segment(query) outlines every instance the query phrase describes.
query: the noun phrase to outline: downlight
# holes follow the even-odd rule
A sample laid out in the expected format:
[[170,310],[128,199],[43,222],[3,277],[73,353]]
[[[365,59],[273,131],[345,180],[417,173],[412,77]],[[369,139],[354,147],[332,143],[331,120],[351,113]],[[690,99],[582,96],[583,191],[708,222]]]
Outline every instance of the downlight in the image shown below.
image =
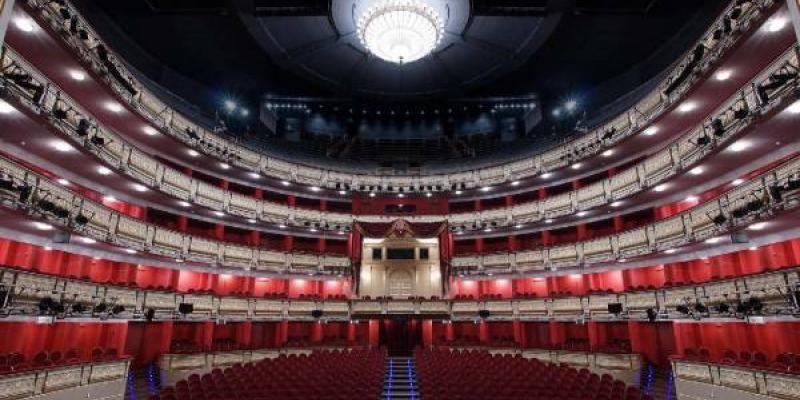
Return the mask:
[[386,61],[398,64],[404,64],[416,61],[426,56],[436,49],[442,39],[444,31],[444,24],[438,13],[430,6],[424,2],[413,0],[386,0],[371,7],[359,16],[357,23],[357,34],[363,46],[368,49],[370,53]]

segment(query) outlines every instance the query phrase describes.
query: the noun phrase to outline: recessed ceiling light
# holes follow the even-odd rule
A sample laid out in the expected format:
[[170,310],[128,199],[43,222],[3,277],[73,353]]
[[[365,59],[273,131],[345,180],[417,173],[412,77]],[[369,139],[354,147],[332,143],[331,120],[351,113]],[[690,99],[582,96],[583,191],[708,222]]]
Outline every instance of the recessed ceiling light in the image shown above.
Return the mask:
[[224,217],[225,215],[225,213],[221,211],[213,211],[213,214],[219,217]]
[[182,207],[187,208],[191,206],[191,204],[185,201],[178,201],[178,205]]
[[746,228],[749,230],[757,231],[762,230],[767,226],[767,222],[759,222],[752,224]]
[[492,232],[492,228],[486,228],[485,227],[484,232]]
[[110,111],[116,113],[120,113],[123,111],[123,107],[119,103],[113,102],[110,102],[106,103],[106,108]]
[[516,186],[520,185],[521,182],[517,180],[512,182],[511,183],[512,186]]
[[483,192],[488,192],[492,190],[492,188],[488,186],[486,187],[482,187],[480,190]]
[[732,75],[732,71],[729,69],[722,69],[724,70],[720,70],[715,73],[714,78],[718,81],[725,81],[729,79]]
[[63,186],[67,186],[70,185],[70,182],[67,180],[63,178],[59,178],[58,180],[57,178],[57,183],[58,183]]
[[107,202],[112,202],[112,203],[117,201],[118,200],[114,197],[109,195],[103,197],[103,200]]
[[519,229],[523,228],[523,225],[522,224],[519,224],[515,225],[516,230],[517,229]]
[[426,197],[432,197],[432,193],[431,192],[427,192],[426,195]]
[[783,29],[787,25],[788,21],[785,17],[781,16],[777,16],[770,19],[766,22],[764,26],[767,32],[774,33],[779,31]]
[[651,126],[647,128],[643,131],[643,133],[644,135],[649,136],[655,135],[659,130],[659,128],[655,126]]
[[698,201],[698,197],[694,196],[689,196],[684,200],[687,202],[694,202]]
[[56,150],[60,152],[70,152],[74,150],[74,148],[70,145],[62,140],[54,140],[51,142],[51,146]]
[[144,133],[150,136],[154,136],[158,134],[158,131],[154,128],[150,126],[145,126],[142,128]]
[[146,186],[136,183],[132,185],[132,186],[134,190],[140,192],[144,192],[148,191],[148,188]]
[[46,223],[35,221],[37,222],[32,222],[33,227],[37,229],[37,230],[46,231],[52,230],[55,228],[51,225]]
[[750,147],[750,142],[746,140],[741,140],[734,142],[729,148],[731,151],[736,152],[740,152]]
[[758,247],[754,246],[750,247],[749,246],[748,250],[753,251],[757,251],[758,249]]
[[7,114],[11,113],[15,111],[15,108],[8,103],[2,100],[0,100],[0,114]]
[[613,150],[609,149],[608,149],[601,153],[603,157],[609,157],[613,155]]
[[34,31],[36,27],[35,23],[30,18],[24,17],[19,17],[14,19],[14,23],[16,27],[20,30],[24,32],[29,33]]
[[734,180],[731,183],[732,186],[737,186],[743,183],[745,181],[742,179],[738,178]]
[[370,192],[369,195],[369,197],[376,197],[376,193],[374,192]]
[[693,168],[688,172],[693,175],[699,175],[703,173],[704,172],[704,168],[700,166],[698,166]]
[[461,195],[463,192],[461,190],[457,190],[453,193],[455,193],[455,195]]
[[277,226],[281,229],[285,229],[288,227],[284,224],[280,224]]
[[582,164],[580,163],[576,163],[574,164],[570,167],[574,170],[580,169],[582,166]]
[[248,219],[247,221],[248,223],[253,224],[257,223],[257,220],[255,219]]
[[72,79],[76,81],[83,81],[86,79],[86,75],[83,71],[77,70],[70,70],[69,74]]
[[549,224],[553,223],[553,219],[546,219],[544,222],[547,224]]
[[199,155],[199,154],[196,150],[192,149],[190,149],[186,152],[192,157],[198,157]]
[[322,189],[316,186],[311,186],[309,189],[314,192],[318,192]]
[[226,163],[220,163],[220,167],[225,170],[228,170],[230,167],[231,166]]
[[184,263],[184,260],[179,258],[176,258],[175,261],[177,263]]
[[52,249],[52,247],[48,246],[43,247],[43,250],[46,251],[51,251]]
[[124,249],[125,252],[129,254],[136,254],[137,252],[137,250],[131,249]]
[[665,184],[659,184],[661,185],[657,185],[654,189],[654,191],[658,192],[662,192],[666,190],[667,189],[667,185]]
[[786,111],[792,114],[799,114],[800,112],[800,100],[794,102],[786,108]]
[[622,202],[620,201],[615,201],[610,204],[611,207],[616,207],[614,208],[621,206],[622,204]]
[[347,193],[348,192],[344,190],[340,190],[338,193],[341,195],[346,195]]
[[691,101],[687,101],[678,106],[677,111],[683,113],[687,113],[692,111],[697,107],[696,103],[695,103]]
[[104,166],[101,166],[97,167],[97,172],[101,175],[109,175],[113,172],[111,170]]
[[318,232],[318,229],[314,228],[310,228],[309,231],[313,233]]
[[707,239],[705,241],[706,244],[715,244],[721,242],[723,239],[720,237],[715,237]]
[[290,182],[284,180],[280,182],[282,183],[281,184],[284,186],[290,186]]
[[619,264],[620,263],[623,263],[627,261],[627,259],[623,258],[622,258],[618,259]]
[[86,244],[94,244],[98,242],[95,239],[87,237],[80,237],[79,240]]
[[249,175],[252,179],[260,179],[261,177],[262,176],[258,173],[254,172],[250,172]]
[[400,193],[396,196],[399,198],[403,198],[406,196],[402,193]]
[[677,249],[671,248],[672,249],[668,249],[663,252],[667,254],[672,254],[677,252]]
[[541,178],[546,179],[550,178],[551,176],[552,178],[552,173],[548,172],[546,172],[541,175]]
[[581,217],[588,215],[588,212],[586,211],[581,211],[577,213],[576,212],[576,216]]

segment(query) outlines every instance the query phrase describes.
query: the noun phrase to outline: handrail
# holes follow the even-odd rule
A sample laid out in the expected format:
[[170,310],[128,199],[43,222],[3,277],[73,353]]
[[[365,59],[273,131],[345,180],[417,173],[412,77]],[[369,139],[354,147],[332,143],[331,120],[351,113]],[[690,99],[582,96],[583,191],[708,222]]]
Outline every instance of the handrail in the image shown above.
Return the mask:
[[[386,190],[390,187],[397,189],[424,188],[446,190],[460,184],[470,187],[480,187],[537,175],[566,165],[579,159],[594,155],[624,138],[634,134],[677,101],[699,79],[698,71],[708,69],[752,27],[753,23],[775,4],[774,0],[749,1],[742,5],[730,4],[693,48],[684,55],[673,72],[659,85],[659,89],[610,122],[562,147],[528,158],[498,166],[468,172],[423,176],[404,176],[353,174],[321,169],[266,156],[239,145],[195,124],[177,113],[133,79],[126,67],[68,2],[44,2],[40,0],[28,0],[26,4],[43,22],[61,35],[67,45],[75,49],[85,62],[91,64],[93,70],[103,72],[107,82],[118,95],[125,99],[147,119],[172,136],[213,156],[224,159],[239,167],[279,179],[333,188],[343,184],[355,191],[362,186],[375,186]],[[65,18],[60,3],[68,10],[69,18]],[[734,18],[729,17],[735,9],[738,16]],[[201,142],[209,146],[198,147]],[[705,51],[697,52],[701,46]]]
[[[797,82],[797,49],[792,47],[716,109],[712,116],[665,148],[638,164],[612,177],[548,199],[523,203],[509,207],[478,212],[456,213],[443,216],[406,216],[410,222],[437,222],[447,219],[452,229],[460,231],[477,230],[487,226],[499,227],[539,221],[605,205],[655,186],[688,168],[700,160],[710,155],[782,100],[781,96]],[[309,210],[266,201],[224,190],[191,177],[158,161],[106,127],[100,125],[77,103],[11,49],[6,49],[1,66],[11,74],[25,73],[31,78],[21,83],[5,78],[11,95],[15,95],[34,112],[63,118],[49,118],[50,123],[63,134],[105,161],[110,165],[142,183],[180,200],[196,202],[211,209],[270,223],[303,226],[314,226],[321,230],[347,231],[353,220],[368,222],[390,222],[393,216],[361,215]],[[759,96],[756,89],[783,70],[793,70],[794,76],[785,80],[764,99]],[[106,144],[100,146],[92,145],[92,137],[101,137]],[[41,93],[23,87],[32,83],[41,87]],[[89,124],[83,132],[77,128],[80,123]]]

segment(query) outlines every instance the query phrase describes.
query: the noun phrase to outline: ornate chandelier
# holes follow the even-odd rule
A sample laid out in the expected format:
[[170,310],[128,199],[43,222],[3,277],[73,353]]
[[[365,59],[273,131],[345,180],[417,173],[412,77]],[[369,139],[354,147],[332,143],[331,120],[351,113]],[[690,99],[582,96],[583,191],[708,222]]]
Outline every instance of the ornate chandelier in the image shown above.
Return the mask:
[[443,23],[437,12],[430,6],[415,0],[386,0],[370,8],[360,15],[357,23],[358,35],[361,42],[372,54],[386,61],[401,64],[409,63],[420,59],[431,53],[439,44],[443,35]]

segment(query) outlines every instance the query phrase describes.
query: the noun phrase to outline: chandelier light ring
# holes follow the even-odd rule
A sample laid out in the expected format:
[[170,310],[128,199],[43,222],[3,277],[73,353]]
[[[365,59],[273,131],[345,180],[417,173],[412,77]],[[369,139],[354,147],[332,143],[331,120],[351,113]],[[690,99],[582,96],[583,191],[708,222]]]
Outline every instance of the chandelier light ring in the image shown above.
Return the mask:
[[364,47],[374,55],[384,60],[399,64],[411,63],[428,55],[440,44],[444,33],[444,24],[437,12],[430,6],[416,0],[388,0],[371,7],[360,16],[357,23],[357,31],[359,39]]

